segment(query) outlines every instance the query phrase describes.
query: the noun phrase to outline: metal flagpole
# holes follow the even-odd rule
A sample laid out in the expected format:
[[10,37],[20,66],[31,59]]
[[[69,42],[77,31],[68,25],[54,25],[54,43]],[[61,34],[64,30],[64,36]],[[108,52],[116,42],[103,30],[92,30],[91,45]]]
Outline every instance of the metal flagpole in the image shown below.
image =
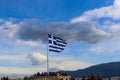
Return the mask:
[[48,32],[46,27],[46,39],[47,37],[46,42],[47,46],[46,44],[47,50],[47,74],[49,77],[49,56],[48,43]]

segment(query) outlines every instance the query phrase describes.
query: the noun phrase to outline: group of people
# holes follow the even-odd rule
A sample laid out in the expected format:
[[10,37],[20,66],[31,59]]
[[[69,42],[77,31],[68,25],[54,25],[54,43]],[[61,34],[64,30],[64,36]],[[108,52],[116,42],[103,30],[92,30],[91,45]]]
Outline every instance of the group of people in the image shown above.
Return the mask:
[[9,80],[8,76],[6,77],[1,77],[1,80]]
[[91,76],[85,77],[85,76],[81,79],[84,80],[102,80],[104,79],[100,76],[97,76],[97,77],[93,74],[89,75]]

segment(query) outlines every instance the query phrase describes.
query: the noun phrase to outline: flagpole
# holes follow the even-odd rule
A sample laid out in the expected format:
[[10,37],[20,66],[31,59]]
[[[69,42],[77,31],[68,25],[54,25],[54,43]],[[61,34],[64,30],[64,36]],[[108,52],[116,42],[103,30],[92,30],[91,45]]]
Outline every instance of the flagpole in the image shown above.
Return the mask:
[[48,32],[46,27],[46,41],[47,53],[47,74],[49,77],[49,56],[48,43]]

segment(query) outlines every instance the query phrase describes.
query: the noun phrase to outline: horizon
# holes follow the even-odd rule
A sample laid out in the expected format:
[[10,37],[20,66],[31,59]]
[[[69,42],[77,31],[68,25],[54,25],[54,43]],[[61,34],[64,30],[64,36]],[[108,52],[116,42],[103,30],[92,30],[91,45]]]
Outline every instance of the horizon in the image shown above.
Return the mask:
[[19,74],[23,74],[34,73],[39,71],[44,72],[46,72],[46,59],[47,61],[46,53],[47,55],[46,48],[46,27],[47,29],[49,34],[54,34],[54,35],[63,39],[67,41],[67,44],[65,48],[62,52],[58,53],[53,52],[49,52],[50,62],[50,71],[67,70],[73,70],[82,69],[95,65],[104,63],[120,61],[120,45],[119,47],[120,39],[120,11],[119,13],[120,7],[120,0],[103,0],[99,1],[93,0],[87,0],[83,1],[79,0],[74,1],[72,0],[68,1],[64,0],[60,1],[52,0],[53,1],[45,0],[30,0],[32,1],[24,0],[18,0],[20,1],[12,0],[13,1],[5,0],[1,0],[0,7],[0,13],[1,11],[0,18],[0,74],[12,74],[10,73]]
[[[41,72],[39,71],[39,72],[29,73],[29,74],[19,74],[19,73],[14,74],[14,73],[11,73],[11,74],[0,74],[1,79],[2,77],[6,77],[7,76],[9,78],[17,79],[17,78],[25,78],[26,76],[29,77],[33,75],[34,76],[35,74],[40,73],[41,75],[42,73],[47,73],[47,72]],[[105,69],[105,65],[107,65],[112,63],[113,64],[114,63],[114,64],[119,62],[120,63],[120,61],[117,62],[108,62],[108,63],[96,64],[96,65],[93,65],[83,69],[77,69],[77,70],[74,70],[72,72],[76,72],[77,71],[78,72],[79,70],[82,70],[82,71],[86,69],[91,69],[92,68],[94,70],[93,67],[99,66],[100,67],[100,65],[104,65],[104,68],[103,68],[103,66],[101,66],[102,68]],[[67,75],[72,77],[74,76],[75,77],[76,76],[70,73],[69,73],[69,71],[65,71],[65,70],[59,70],[59,71],[56,71],[52,73],[58,73],[60,71],[60,73],[62,72],[62,73],[67,73]],[[115,78],[120,76],[108,76],[112,78]],[[101,74],[99,74],[99,72],[96,74],[96,73],[93,74],[97,76],[99,75],[101,75]],[[105,77],[105,75],[102,74],[102,76],[105,79],[109,77]],[[116,69],[119,67],[118,65]],[[52,71],[50,71],[50,74]],[[115,70],[115,67],[114,67]],[[99,68],[98,68],[99,71]],[[90,74],[87,74],[90,75]],[[93,71],[93,72],[95,72]],[[114,65],[113,66],[114,66]],[[108,66],[107,66],[108,67]],[[109,67],[110,67],[110,66]],[[112,67],[113,68],[113,67]],[[70,71],[71,72],[71,71]],[[104,72],[104,71],[103,71]],[[85,75],[84,75],[85,76]],[[86,76],[87,76],[87,75]]]

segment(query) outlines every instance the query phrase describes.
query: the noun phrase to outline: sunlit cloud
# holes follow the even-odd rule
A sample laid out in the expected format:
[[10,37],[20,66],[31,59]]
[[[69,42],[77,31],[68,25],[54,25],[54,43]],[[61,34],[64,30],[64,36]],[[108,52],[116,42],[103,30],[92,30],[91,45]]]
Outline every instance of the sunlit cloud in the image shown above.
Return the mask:
[[120,20],[120,13],[118,12],[120,9],[120,7],[119,0],[115,0],[113,5],[105,7],[97,8],[93,10],[87,11],[85,11],[82,15],[71,20],[71,22],[76,23],[74,22],[87,21],[94,20],[92,21],[102,18],[110,18],[114,20]]
[[45,63],[47,59],[48,58],[44,55],[40,53],[34,52],[36,53],[30,54],[26,57],[31,61],[29,62],[33,65],[38,65],[45,64]]

